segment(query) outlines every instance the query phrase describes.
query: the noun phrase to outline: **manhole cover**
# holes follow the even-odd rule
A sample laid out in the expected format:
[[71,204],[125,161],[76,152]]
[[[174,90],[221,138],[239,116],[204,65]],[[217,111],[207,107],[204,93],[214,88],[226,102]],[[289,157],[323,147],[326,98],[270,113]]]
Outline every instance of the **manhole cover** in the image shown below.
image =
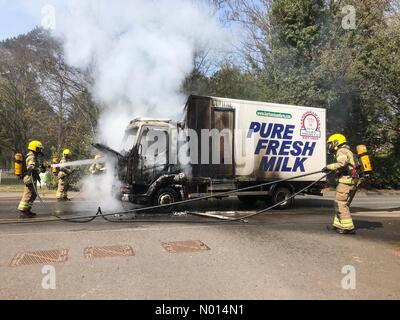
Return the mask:
[[12,260],[10,264],[11,267],[26,265],[41,264],[62,263],[68,260],[68,249],[64,249],[62,250],[54,250],[44,251],[26,252],[18,253]]
[[131,246],[127,245],[116,245],[114,246],[90,247],[84,249],[84,256],[86,259],[103,258],[107,257],[128,256],[134,256],[134,252]]
[[180,241],[176,242],[162,243],[163,248],[168,252],[173,253],[189,252],[202,251],[210,250],[210,248],[201,241],[197,240],[191,240],[189,241]]

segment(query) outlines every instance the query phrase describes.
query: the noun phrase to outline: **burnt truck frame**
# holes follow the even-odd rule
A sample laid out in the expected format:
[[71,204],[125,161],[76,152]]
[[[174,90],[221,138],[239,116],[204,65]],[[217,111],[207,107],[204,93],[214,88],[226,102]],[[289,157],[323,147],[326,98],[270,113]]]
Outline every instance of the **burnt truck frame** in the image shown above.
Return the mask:
[[[118,177],[123,184],[118,197],[122,200],[145,205],[161,205],[214,194],[219,198],[217,193],[235,190],[319,170],[326,166],[326,153],[325,110],[304,107],[192,95],[186,104],[183,121],[177,122],[167,119],[138,118],[132,121],[127,128],[124,140],[124,150],[119,153],[101,145],[94,145],[99,150],[118,157]],[[200,137],[204,129],[230,130],[235,131],[237,126],[247,130],[244,134],[256,148],[256,166],[249,174],[245,174],[236,162],[238,144],[235,135],[228,136],[228,142],[221,137],[220,143],[224,144],[220,150],[221,164],[212,164],[210,153],[206,154],[213,146],[213,138],[209,136],[209,150],[201,150],[200,143],[197,152],[199,159],[210,159],[209,163],[201,163],[183,167],[170,161],[171,156],[176,157],[177,149],[170,140],[176,140],[176,133],[189,129]],[[235,194],[240,201],[248,205],[253,205],[258,201],[266,201],[271,204],[276,204],[288,198],[322,176],[314,175],[307,179],[278,183],[241,192]],[[287,164],[292,160],[287,148],[282,152],[286,157],[268,157],[267,153],[278,154],[268,143],[268,139],[256,141],[256,136],[249,136],[262,125],[259,120],[263,120],[262,126],[265,132],[277,129],[276,138],[282,138],[282,143],[289,146],[289,141],[284,139],[298,135],[305,139],[293,143],[292,155],[298,155],[301,151],[300,145],[304,147],[302,153],[307,156],[313,151],[312,157],[295,158],[300,168],[307,161],[312,162],[312,170],[304,165],[303,172],[288,172],[291,167]],[[167,140],[164,152],[164,161],[160,164],[150,164],[144,151],[143,138],[152,130],[159,130],[164,132]],[[321,191],[327,183],[323,180],[303,193],[322,196]],[[225,143],[229,144],[233,162],[224,163]],[[272,170],[272,165],[279,162],[284,163],[279,165],[283,169],[286,162],[286,173]],[[279,210],[293,206],[294,198],[278,206]],[[285,134],[282,128],[281,121],[289,123]],[[259,155],[263,149],[267,148],[265,156]],[[311,126],[306,128],[306,119]],[[254,117],[249,114],[256,110]],[[262,170],[263,165],[268,171]],[[304,116],[294,116],[295,113]],[[318,148],[318,154],[314,151]]]

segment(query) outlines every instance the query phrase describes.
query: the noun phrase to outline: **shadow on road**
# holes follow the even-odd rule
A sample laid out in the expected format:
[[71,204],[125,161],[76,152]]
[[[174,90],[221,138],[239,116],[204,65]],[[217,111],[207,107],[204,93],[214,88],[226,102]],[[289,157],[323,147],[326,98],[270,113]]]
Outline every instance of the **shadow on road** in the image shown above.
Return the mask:
[[350,208],[352,213],[363,212],[390,212],[388,213],[393,212],[400,211],[400,207],[392,208],[377,209],[371,208],[357,207],[353,207],[351,206]]
[[374,230],[379,228],[379,229],[383,228],[383,224],[381,222],[369,221],[359,220],[355,220],[354,223],[356,227],[357,230],[365,229],[366,230]]

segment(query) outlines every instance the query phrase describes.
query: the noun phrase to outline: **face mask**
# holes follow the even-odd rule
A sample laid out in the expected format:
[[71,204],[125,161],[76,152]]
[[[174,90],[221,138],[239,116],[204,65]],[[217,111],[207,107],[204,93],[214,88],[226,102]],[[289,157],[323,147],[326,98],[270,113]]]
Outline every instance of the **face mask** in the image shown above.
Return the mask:
[[328,150],[328,154],[330,155],[334,153],[334,149],[332,141],[331,143],[330,141],[327,145]]

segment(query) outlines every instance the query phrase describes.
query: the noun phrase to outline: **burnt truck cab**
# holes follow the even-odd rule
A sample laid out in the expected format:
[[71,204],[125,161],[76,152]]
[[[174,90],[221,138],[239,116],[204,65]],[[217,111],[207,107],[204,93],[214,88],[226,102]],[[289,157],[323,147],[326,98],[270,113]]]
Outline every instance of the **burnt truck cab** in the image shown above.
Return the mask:
[[[125,134],[122,147],[119,153],[111,150],[118,158],[118,177],[122,185],[119,195],[120,199],[138,204],[151,205],[170,204],[181,200],[211,195],[221,198],[220,193],[247,187],[255,187],[248,190],[234,193],[244,204],[253,205],[259,200],[274,204],[287,200],[277,208],[282,209],[291,207],[293,203],[292,195],[322,177],[322,173],[296,179],[300,175],[316,172],[326,166],[326,135],[325,130],[326,114],[324,109],[201,96],[190,96],[185,108],[183,121],[179,123],[169,119],[138,118],[130,122]],[[181,145],[193,140],[198,140],[197,144],[189,146],[190,152],[197,156],[197,161],[180,166]],[[320,195],[326,183],[322,181],[307,190],[302,194]],[[204,130],[222,132],[227,131],[216,138],[209,135],[204,137]],[[272,184],[260,187],[261,184],[278,181],[287,178],[294,178],[294,180]],[[244,136],[238,136],[235,132],[244,132]],[[189,130],[196,136],[185,135]],[[213,161],[216,156],[221,161],[217,163]],[[106,147],[96,146],[102,150]],[[215,148],[216,140],[219,147]]]
[[[137,118],[131,122],[126,130],[123,142],[121,153],[123,159],[123,163],[119,165],[118,176],[123,185],[121,189],[121,199],[138,204],[164,204],[179,201],[182,197],[182,182],[184,178],[184,174],[180,172],[179,167],[170,160],[172,145],[170,138],[173,132],[177,132],[177,123],[169,119]],[[151,150],[153,143],[157,143],[157,150]]]

